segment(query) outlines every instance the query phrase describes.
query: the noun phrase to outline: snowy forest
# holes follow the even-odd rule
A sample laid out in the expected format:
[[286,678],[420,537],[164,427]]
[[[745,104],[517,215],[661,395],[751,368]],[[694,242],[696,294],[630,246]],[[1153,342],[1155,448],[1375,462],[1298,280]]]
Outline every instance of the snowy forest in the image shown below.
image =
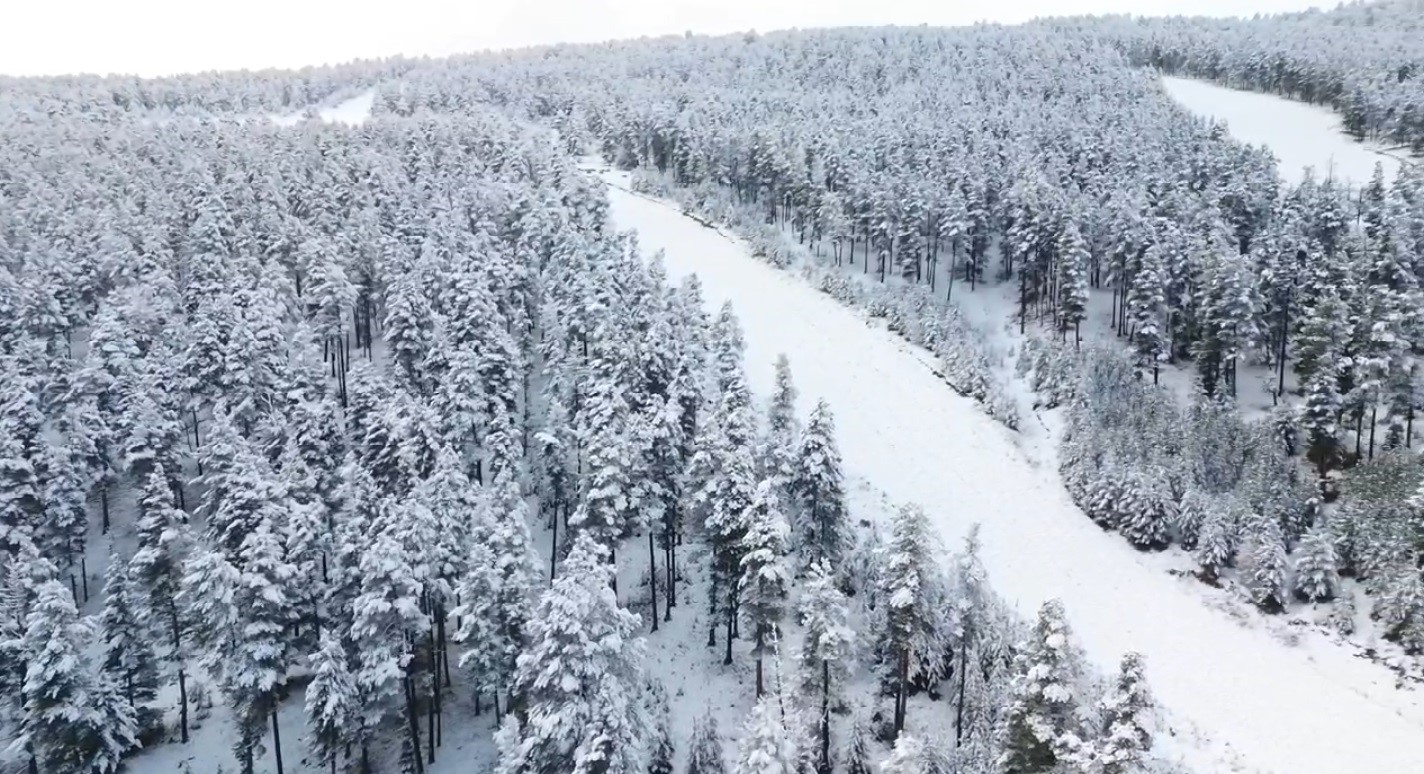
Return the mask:
[[[1093,551],[1062,562],[1150,568],[1178,601],[1257,632],[1289,629],[1403,694],[1424,679],[1424,483],[1414,416],[1424,404],[1424,171],[1409,156],[1424,149],[1424,6],[1403,0],[1257,19],[1052,18],[1018,26],[866,28],[680,37],[253,73],[0,79],[0,772],[659,774],[1108,774],[1228,770],[1219,750],[1270,732],[1270,721],[1213,739],[1188,701],[1180,652],[1110,617],[1155,615],[1080,594],[1066,578],[1022,579],[1012,569],[1062,530]],[[1348,134],[1405,163],[1354,187],[1322,169],[1285,184],[1273,156],[1167,97],[1164,72],[1320,104],[1338,113]],[[884,467],[940,459],[938,450],[870,435],[888,402],[929,415],[921,395],[983,415],[943,441],[1020,455],[1002,477],[971,479],[950,463],[932,474],[972,504],[1022,490],[1062,492],[1038,523],[917,497]],[[802,346],[751,305],[794,287],[782,302],[788,329],[824,299],[883,337],[854,345],[913,354],[943,393],[881,390],[872,403],[846,403],[837,384],[899,374],[822,372],[826,349]],[[661,223],[628,216],[630,202],[665,203],[686,226],[724,236],[780,282],[737,297],[661,238]],[[1296,656],[1272,639],[1265,649],[1287,676]]]

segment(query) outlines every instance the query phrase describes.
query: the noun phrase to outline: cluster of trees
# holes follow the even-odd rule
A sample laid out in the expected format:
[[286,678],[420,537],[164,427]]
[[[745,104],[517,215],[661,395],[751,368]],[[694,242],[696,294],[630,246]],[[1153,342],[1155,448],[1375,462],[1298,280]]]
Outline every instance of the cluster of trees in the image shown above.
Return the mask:
[[[1095,353],[1080,386],[1072,358],[1044,357],[1024,368],[1073,410],[1073,431],[1064,465],[1070,488],[1089,514],[1147,550],[1177,543],[1197,552],[1204,578],[1238,565],[1262,608],[1280,610],[1292,595],[1315,602],[1333,597],[1352,525],[1324,523],[1317,492],[1298,461],[1307,459],[1320,477],[1412,446],[1424,333],[1418,313],[1424,261],[1424,174],[1408,166],[1391,182],[1381,171],[1358,193],[1314,176],[1283,190],[1269,154],[1234,143],[1221,126],[1191,118],[1167,99],[1133,53],[1120,54],[1134,22],[1056,20],[1019,28],[959,30],[844,30],[646,42],[456,63],[453,76],[489,101],[516,107],[622,165],[653,171],[707,203],[709,187],[726,191],[736,220],[757,209],[766,223],[911,297],[986,281],[1015,283],[1019,329],[1038,321],[1076,349],[1088,324],[1104,325],[1130,348],[1131,360]],[[1242,421],[1231,408],[1246,368],[1266,369],[1280,413],[1262,421]],[[1165,363],[1193,368],[1200,401],[1185,409],[1154,387]],[[1420,584],[1414,548],[1394,550],[1385,574],[1411,589]],[[1376,531],[1396,546],[1402,527]],[[1165,21],[1163,36],[1196,22]]]
[[1400,144],[1417,153],[1424,153],[1424,80],[1420,79],[1424,50],[1420,43],[1424,24],[1417,5],[1409,0],[1374,0],[1342,4],[1332,10],[1260,16],[1249,19],[1171,18],[1074,19],[1063,22],[1098,29],[1120,45],[1133,62],[1172,73],[1213,80],[1232,87],[1250,89],[1333,108],[1343,116],[1347,130],[1358,137]]

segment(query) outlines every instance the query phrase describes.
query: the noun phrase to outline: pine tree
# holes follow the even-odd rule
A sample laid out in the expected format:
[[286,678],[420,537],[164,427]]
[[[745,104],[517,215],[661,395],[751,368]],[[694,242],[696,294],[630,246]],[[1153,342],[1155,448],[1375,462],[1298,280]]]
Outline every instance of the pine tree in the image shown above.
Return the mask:
[[841,460],[835,439],[834,419],[827,404],[821,400],[814,409],[800,440],[790,489],[796,501],[796,541],[805,567],[824,560],[834,567],[842,566],[851,544],[851,523],[845,500]]
[[1335,537],[1327,526],[1319,526],[1306,533],[1298,548],[1296,556],[1294,592],[1300,600],[1308,602],[1328,601],[1335,596],[1339,588],[1339,579],[1336,566]]
[[1142,253],[1140,264],[1132,277],[1126,300],[1128,316],[1132,326],[1131,339],[1137,355],[1138,369],[1143,373],[1151,370],[1155,384],[1159,373],[1160,363],[1168,359],[1169,343],[1165,330],[1167,318],[1167,283],[1165,261],[1160,248],[1154,244]]
[[462,605],[453,612],[462,623],[455,639],[470,646],[460,658],[461,667],[472,672],[480,688],[494,694],[498,713],[498,693],[512,688],[517,660],[532,610],[539,577],[527,524],[527,508],[512,474],[502,470],[482,500],[473,531],[467,574],[458,593]]
[[714,716],[709,713],[697,719],[689,746],[688,765],[685,774],[727,774],[727,769],[722,739]]
[[797,755],[796,750],[784,721],[777,696],[764,696],[759,699],[747,723],[746,732],[739,746],[737,765],[732,774],[796,774]]
[[154,643],[164,643],[164,670],[179,682],[180,739],[188,739],[186,685],[185,614],[178,600],[183,581],[183,557],[189,553],[189,536],[186,514],[176,507],[165,469],[159,465],[148,475],[139,498],[140,513],[137,526],[137,549],[128,562],[133,592],[145,614],[142,619],[147,626],[146,636]]
[[1140,770],[1144,758],[1152,743],[1151,733],[1148,728],[1153,702],[1148,690],[1143,672],[1143,662],[1140,654],[1128,653],[1123,658],[1115,687],[1103,698],[1098,711],[1102,719],[1102,731],[1093,745],[1093,771],[1105,774],[1129,774]]
[[1082,657],[1073,641],[1061,603],[1055,599],[1044,603],[1032,632],[1015,659],[1012,699],[1003,722],[1004,751],[999,760],[1000,769],[1008,774],[1048,771],[1071,756],[1078,749],[1080,737],[1077,693],[1081,679]]
[[520,774],[533,771],[565,771],[574,774],[637,774],[646,749],[647,724],[639,691],[646,685],[642,665],[644,643],[634,635],[640,627],[638,616],[619,607],[610,585],[612,572],[605,550],[588,535],[579,535],[564,563],[562,573],[542,596],[528,625],[527,646],[518,658],[514,691],[524,706],[526,719],[519,734],[502,752],[498,774]]
[[915,682],[931,683],[938,679],[943,668],[941,633],[938,628],[942,598],[942,580],[938,573],[937,553],[926,514],[917,504],[902,506],[894,518],[892,539],[887,551],[881,597],[886,603],[886,623],[877,646],[886,670],[884,681],[895,697],[892,732],[897,735],[904,729],[908,697]]
[[1069,220],[1063,229],[1057,243],[1058,273],[1058,297],[1057,301],[1060,330],[1065,331],[1074,330],[1075,346],[1081,339],[1081,324],[1086,316],[1089,287],[1088,268],[1091,261],[1087,243],[1076,222]]
[[651,699],[651,712],[656,723],[655,738],[652,747],[652,754],[648,769],[648,774],[673,774],[673,759],[675,752],[670,727],[670,710],[665,689],[658,683],[653,683],[650,689]]
[[854,632],[848,625],[847,600],[837,587],[834,570],[826,563],[820,562],[810,568],[803,589],[799,610],[804,637],[799,655],[799,663],[803,693],[816,699],[818,730],[817,771],[829,773],[831,766],[830,716],[833,705],[839,701],[841,688],[849,674],[854,643]]
[[1255,604],[1266,612],[1280,612],[1284,609],[1287,598],[1287,576],[1289,564],[1279,523],[1276,519],[1262,518],[1250,526],[1250,532],[1243,546],[1241,568],[1245,583]]
[[[871,774],[869,751],[869,733],[863,716],[857,715],[851,726],[851,731],[843,752],[840,757],[846,774]],[[823,771],[817,774],[825,774]]]
[[[693,465],[708,473],[696,498],[705,512],[705,527],[712,553],[713,590],[711,594],[714,635],[717,620],[725,621],[727,637],[723,662],[730,665],[732,658],[732,635],[738,612],[740,591],[742,539],[748,527],[746,517],[756,493],[755,464],[751,447],[751,422],[748,391],[740,378],[734,378],[724,394],[717,412],[707,426],[706,438]],[[709,646],[715,642],[709,637]]]
[[57,581],[47,580],[36,586],[34,602],[28,612],[22,648],[25,655],[24,710],[18,743],[31,750],[44,771],[115,773],[123,756],[137,746],[135,712],[109,684],[95,678],[84,655],[93,633],[90,623],[80,618],[69,590]]
[[100,616],[101,633],[103,645],[103,669],[111,674],[131,707],[155,698],[157,684],[157,661],[149,634],[153,626],[144,619],[146,612],[137,606],[129,581],[130,567],[115,554],[111,554],[106,575],[104,606]]
[[786,556],[789,529],[782,514],[771,479],[760,483],[744,517],[746,531],[741,537],[739,586],[743,616],[753,628],[755,637],[754,654],[756,658],[756,694],[759,699],[765,694],[763,662],[768,646],[774,643],[780,622],[784,615],[791,582]]
[[795,404],[798,394],[793,382],[788,358],[783,354],[778,356],[775,366],[775,385],[768,413],[767,431],[762,455],[762,463],[767,475],[777,480],[778,494],[784,497],[788,486],[794,474],[800,430],[795,411]]
[[925,763],[925,745],[915,736],[908,734],[902,734],[896,739],[891,755],[881,766],[880,770],[881,774],[927,774]]
[[313,677],[305,692],[305,710],[310,730],[310,748],[318,760],[336,772],[338,756],[353,739],[357,700],[355,683],[348,666],[345,648],[337,637],[328,631],[322,634],[319,650],[310,656]]
[[1209,509],[1204,515],[1199,530],[1196,552],[1196,556],[1203,578],[1214,585],[1222,569],[1232,566],[1236,556],[1237,532],[1238,527],[1231,509],[1219,504]]

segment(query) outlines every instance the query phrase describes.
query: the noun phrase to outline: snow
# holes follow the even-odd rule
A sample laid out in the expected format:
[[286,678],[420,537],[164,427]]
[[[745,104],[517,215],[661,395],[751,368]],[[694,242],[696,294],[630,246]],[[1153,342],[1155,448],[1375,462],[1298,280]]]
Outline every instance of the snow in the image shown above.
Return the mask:
[[[320,120],[327,123],[339,123],[355,126],[364,123],[370,116],[375,97],[375,90],[367,90],[335,104],[316,108],[317,115]],[[270,117],[272,121],[280,126],[294,126],[306,117],[306,111]]]
[[1328,108],[1261,93],[1232,89],[1199,80],[1165,76],[1160,80],[1168,95],[1190,111],[1200,116],[1224,121],[1231,135],[1245,144],[1267,146],[1277,158],[1282,179],[1294,185],[1301,182],[1306,167],[1314,168],[1317,180],[1330,176],[1359,188],[1370,181],[1376,163],[1383,163],[1387,182],[1392,180],[1402,162],[1378,146],[1357,142],[1345,134],[1341,116]]
[[995,589],[1028,618],[1046,598],[1060,598],[1095,669],[1108,673],[1126,650],[1143,652],[1150,687],[1166,710],[1170,735],[1159,735],[1160,743],[1193,770],[1280,772],[1284,774],[1349,771],[1424,772],[1424,706],[1414,692],[1398,690],[1385,670],[1321,642],[1288,648],[1264,630],[1206,605],[1197,590],[1094,524],[1074,506],[1058,480],[1051,453],[1020,447],[1020,438],[984,415],[972,401],[957,396],[927,365],[926,355],[788,274],[751,258],[745,245],[680,214],[674,206],[628,192],[626,175],[608,172],[613,217],[619,228],[636,230],[645,251],[664,250],[670,276],[699,275],[711,310],[731,299],[745,331],[749,380],[756,393],[769,395],[775,386],[772,364],[779,353],[789,354],[803,403],[825,398],[835,413],[845,465],[896,501],[921,503],[948,546],[957,544],[972,523],[981,523],[985,562]]

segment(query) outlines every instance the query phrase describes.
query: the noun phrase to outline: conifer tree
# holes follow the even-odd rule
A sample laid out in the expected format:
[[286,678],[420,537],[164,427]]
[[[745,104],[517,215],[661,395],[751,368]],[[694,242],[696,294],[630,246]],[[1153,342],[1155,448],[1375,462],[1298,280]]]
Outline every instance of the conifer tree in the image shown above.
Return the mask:
[[722,739],[714,716],[709,713],[700,717],[695,724],[693,734],[689,744],[689,754],[686,774],[727,774],[727,769]]
[[[869,733],[863,716],[858,715],[852,723],[849,738],[846,743],[841,758],[846,774],[871,774],[871,767],[869,755]],[[819,770],[817,774],[826,774]]]
[[131,707],[155,698],[157,684],[157,661],[149,634],[153,626],[143,619],[147,612],[137,606],[129,581],[130,567],[115,554],[111,554],[105,582],[105,599],[100,621],[103,650],[103,669],[111,674]]
[[1327,601],[1335,597],[1339,587],[1339,579],[1337,571],[1335,540],[1331,530],[1325,526],[1318,526],[1305,534],[1297,550],[1295,568],[1294,594],[1303,601],[1310,602]]
[[1060,331],[1072,329],[1074,333],[1075,347],[1081,340],[1081,323],[1085,319],[1089,287],[1088,267],[1091,260],[1087,244],[1076,222],[1069,220],[1062,230],[1057,243],[1058,263],[1058,297],[1057,301]]
[[518,658],[514,691],[521,698],[526,719],[515,738],[505,745],[496,771],[500,774],[520,774],[533,771],[564,771],[573,774],[638,774],[644,759],[648,733],[641,692],[646,684],[642,664],[644,643],[634,635],[640,627],[638,616],[619,607],[610,585],[612,571],[603,548],[588,535],[578,535],[559,576],[540,598],[527,630],[528,645]]
[[1279,523],[1273,518],[1260,518],[1253,525],[1242,549],[1241,567],[1245,583],[1255,604],[1267,612],[1279,612],[1283,610],[1287,599],[1287,578],[1289,564]]
[[1143,251],[1138,269],[1132,276],[1126,299],[1127,313],[1132,325],[1131,337],[1140,372],[1144,373],[1150,370],[1156,384],[1161,362],[1168,360],[1169,344],[1165,330],[1167,318],[1167,279],[1161,247],[1154,245]]
[[855,633],[848,625],[848,614],[846,598],[837,587],[834,570],[824,561],[811,566],[806,578],[799,609],[804,638],[798,658],[803,692],[813,698],[818,724],[817,772],[827,772],[831,770],[830,748],[830,723],[832,707],[839,700],[842,687],[849,674]]
[[111,773],[117,771],[122,757],[137,746],[135,711],[123,701],[120,693],[91,674],[85,652],[94,632],[88,621],[80,618],[69,590],[57,581],[47,579],[35,588],[35,598],[27,616],[22,648],[25,655],[24,708],[18,742],[31,752],[43,771]]
[[329,631],[322,633],[319,650],[310,657],[313,678],[305,693],[305,710],[310,731],[309,745],[316,759],[336,773],[338,756],[353,739],[356,720],[356,689],[353,677],[349,669],[345,649],[339,638]]
[[1066,762],[1078,751],[1081,744],[1078,710],[1078,692],[1081,679],[1082,658],[1072,638],[1061,603],[1051,599],[1043,605],[1029,638],[1015,658],[1012,699],[1005,716],[1003,729],[1004,749],[999,761],[1000,769],[1008,774],[1048,771],[1060,763]]
[[904,729],[908,698],[915,681],[932,682],[939,677],[942,667],[940,633],[937,629],[942,592],[935,549],[926,514],[918,505],[910,504],[902,507],[894,517],[892,538],[887,551],[881,598],[886,602],[886,624],[881,634],[878,649],[886,669],[884,682],[893,694],[895,702],[892,730],[897,735]]
[[901,734],[896,740],[890,756],[882,765],[880,769],[881,774],[927,774],[925,763],[926,745],[916,737],[909,734]]
[[747,723],[746,732],[739,746],[737,765],[732,774],[797,774],[797,758],[796,749],[786,726],[777,696],[764,696],[759,699]]
[[795,411],[795,404],[798,394],[793,382],[789,362],[785,354],[778,356],[775,366],[775,385],[768,413],[767,431],[762,455],[762,462],[767,475],[777,480],[778,494],[784,498],[788,486],[794,475],[795,458],[799,443],[800,430]]
[[796,503],[796,544],[802,556],[803,567],[824,561],[836,568],[842,565],[850,549],[852,540],[850,519],[845,500],[842,465],[835,438],[834,420],[827,403],[820,401],[813,411],[799,442],[790,488]]
[[791,578],[786,558],[789,529],[781,512],[772,480],[764,480],[758,487],[744,517],[747,529],[741,538],[739,587],[743,614],[755,633],[754,654],[756,658],[756,691],[758,699],[765,694],[763,662],[768,647],[774,644],[790,590]]
[[1144,758],[1152,743],[1151,733],[1148,728],[1153,701],[1147,689],[1141,654],[1129,653],[1123,656],[1116,684],[1100,703],[1099,714],[1102,719],[1102,732],[1092,746],[1093,771],[1105,774],[1129,774],[1140,770]]
[[670,728],[670,712],[666,690],[658,683],[653,683],[650,689],[651,713],[656,724],[655,737],[652,744],[651,757],[648,768],[648,774],[673,774],[673,758],[675,751]]

